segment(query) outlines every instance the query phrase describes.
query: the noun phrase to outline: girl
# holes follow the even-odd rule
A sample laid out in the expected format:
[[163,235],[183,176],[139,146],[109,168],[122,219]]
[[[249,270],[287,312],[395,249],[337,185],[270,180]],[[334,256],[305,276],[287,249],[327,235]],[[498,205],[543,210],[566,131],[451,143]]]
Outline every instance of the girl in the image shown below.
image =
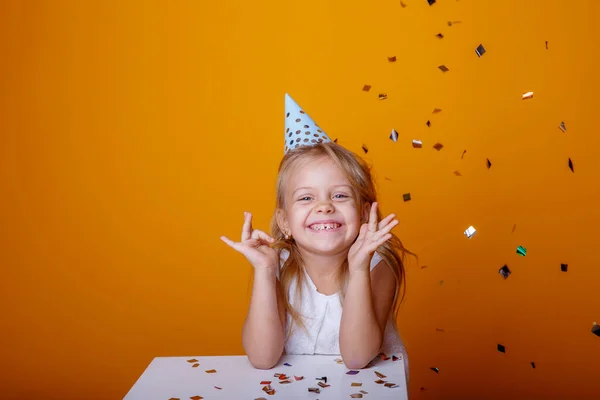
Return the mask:
[[408,362],[405,348],[398,333],[395,322],[404,290],[404,255],[411,254],[391,231],[398,223],[393,213],[381,220],[370,169],[360,157],[333,142],[320,142],[313,145],[291,148],[281,161],[278,171],[276,209],[271,222],[271,235],[252,227],[252,214],[245,213],[241,242],[234,242],[222,235],[221,240],[244,255],[254,268],[253,290],[247,317],[242,332],[243,345],[250,362],[255,368],[270,369],[275,365],[283,353],[290,354],[339,354],[349,369],[363,369],[378,353],[394,354],[403,359],[408,382]]

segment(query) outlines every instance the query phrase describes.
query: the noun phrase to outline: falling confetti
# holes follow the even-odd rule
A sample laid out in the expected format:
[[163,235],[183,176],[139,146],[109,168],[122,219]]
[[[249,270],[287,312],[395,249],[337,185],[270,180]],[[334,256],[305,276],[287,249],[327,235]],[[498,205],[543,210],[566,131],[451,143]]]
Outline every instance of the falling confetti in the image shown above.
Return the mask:
[[476,49],[476,54],[480,57],[484,54],[485,54],[486,51],[482,44],[480,44]]
[[514,224],[512,229],[511,233],[514,233],[516,229],[516,226],[518,225]]
[[444,73],[449,71],[449,67],[448,69],[445,65],[441,65],[437,67],[442,71],[443,73],[444,71]]
[[443,39],[444,37],[445,36],[441,33],[437,33],[439,34],[434,35],[440,39]]
[[462,175],[459,171],[455,170],[456,171],[453,171],[456,176],[462,176]]
[[389,56],[387,57],[389,62],[396,62],[397,59],[396,56]]
[[387,99],[387,94],[385,93],[381,93],[378,95],[379,99],[379,100],[383,100]]
[[363,144],[362,147],[362,149],[365,153],[366,155],[368,152],[368,148],[367,146]]
[[486,159],[487,168],[490,169],[492,165],[491,161],[488,159]]
[[499,272],[504,279],[507,279],[511,273],[510,269],[506,266],[508,265],[504,265],[503,267],[499,269]]
[[461,158],[462,160],[465,154],[466,154],[467,150],[464,150],[462,154],[461,153]]
[[410,193],[406,193],[404,194],[403,195],[403,199],[406,203],[406,201],[410,201],[411,200],[411,196]]
[[593,324],[592,331],[595,335],[600,336],[600,327],[595,321]]
[[430,368],[430,369],[438,374],[439,374],[439,368],[435,367],[434,367]]
[[505,346],[504,346],[500,344],[498,344],[497,347],[498,351],[502,353],[505,353],[506,351]]
[[527,252],[527,249],[522,246],[518,246],[516,251],[518,255],[522,256],[526,256]]
[[525,92],[524,94],[523,92],[522,98],[523,100],[528,99],[529,99],[533,98],[534,92]]
[[545,45],[547,51],[548,49],[548,41],[545,41]]
[[567,272],[568,270],[568,264],[561,263],[561,271],[563,272]]
[[440,143],[439,142],[437,143],[432,147],[438,151],[440,151],[444,146]]
[[448,26],[452,26],[453,24],[457,24],[462,22],[460,21],[449,21],[447,22]]
[[464,233],[469,239],[476,233],[476,229],[472,226],[470,226]]
[[435,107],[432,113],[434,114],[438,113],[442,111],[442,109],[436,108]]
[[363,86],[362,90],[367,92],[370,91],[371,87],[371,85],[366,84],[364,85]]
[[574,168],[572,160],[569,157],[568,161],[568,165],[572,172],[574,173]]
[[426,123],[427,126],[430,127],[431,127],[431,123],[429,119]]
[[440,328],[436,328],[436,331],[439,332],[445,332],[445,330]]
[[418,140],[413,140],[412,143],[414,148],[422,148],[422,141]]
[[561,122],[559,126],[559,129],[564,132],[566,133],[567,131],[566,127],[565,122]]
[[396,130],[394,129],[392,129],[392,131],[389,137],[392,141],[397,142],[398,138],[398,134]]
[[534,370],[536,367],[536,366],[535,362],[531,362],[531,365]]
[[407,4],[401,1],[400,4],[402,8],[406,8]]
[[437,1],[435,0],[427,0],[429,5],[431,6],[432,5]]

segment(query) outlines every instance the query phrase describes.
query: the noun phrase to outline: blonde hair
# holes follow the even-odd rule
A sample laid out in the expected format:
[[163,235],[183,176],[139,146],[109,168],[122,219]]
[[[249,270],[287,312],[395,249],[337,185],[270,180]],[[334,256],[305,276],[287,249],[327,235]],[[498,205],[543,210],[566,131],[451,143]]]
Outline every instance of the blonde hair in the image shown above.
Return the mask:
[[[292,307],[289,296],[289,286],[296,279],[295,303],[299,305],[304,278],[302,271],[304,263],[299,250],[293,238],[286,239],[284,234],[279,225],[277,215],[286,208],[285,189],[291,175],[296,169],[308,161],[328,157],[344,174],[352,186],[357,209],[362,210],[365,205],[377,201],[376,191],[371,173],[371,169],[364,160],[354,153],[333,142],[327,142],[309,146],[301,146],[289,151],[280,162],[276,187],[276,203],[275,212],[271,221],[271,235],[275,240],[271,247],[279,251],[286,249],[290,254],[280,269],[280,278],[278,283],[285,307],[294,322],[304,329],[306,329],[300,314]],[[396,287],[391,314],[395,317],[392,321],[395,325],[400,305],[404,297],[406,288],[404,262],[406,254],[415,255],[404,248],[403,244],[394,233],[390,232],[392,236],[389,240],[377,249],[377,253],[386,261],[393,273],[396,283]],[[337,278],[340,289],[340,300],[343,302],[348,276],[348,263],[346,259],[340,270]],[[287,327],[286,341],[291,333],[291,326]],[[377,212],[378,222],[382,219],[379,207]]]

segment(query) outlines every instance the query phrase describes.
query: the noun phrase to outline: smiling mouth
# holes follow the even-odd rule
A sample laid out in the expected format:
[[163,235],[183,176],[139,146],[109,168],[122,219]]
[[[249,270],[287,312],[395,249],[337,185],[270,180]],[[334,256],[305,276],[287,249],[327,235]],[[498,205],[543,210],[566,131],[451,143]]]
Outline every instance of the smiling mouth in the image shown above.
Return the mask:
[[337,231],[341,228],[342,224],[337,224],[333,223],[335,224],[315,224],[308,227],[311,231],[318,232],[333,232]]

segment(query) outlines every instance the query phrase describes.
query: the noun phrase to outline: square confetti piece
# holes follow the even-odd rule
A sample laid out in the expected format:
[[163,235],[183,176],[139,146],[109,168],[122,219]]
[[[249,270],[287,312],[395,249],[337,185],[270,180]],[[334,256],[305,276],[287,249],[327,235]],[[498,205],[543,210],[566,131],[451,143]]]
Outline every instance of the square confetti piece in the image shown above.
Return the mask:
[[390,56],[387,57],[389,62],[396,62],[397,60],[396,56],[394,56],[388,57]]
[[527,252],[527,249],[522,246],[518,246],[516,251],[518,255],[522,256],[526,256]]
[[422,141],[418,140],[413,140],[412,143],[413,147],[416,148],[422,148]]
[[475,50],[478,57],[481,57],[486,51],[482,44],[480,44]]
[[392,131],[389,137],[392,141],[397,142],[398,138],[398,134],[396,130],[394,129],[392,129]]
[[385,93],[380,93],[378,96],[379,100],[383,100],[387,99],[387,94]]
[[561,263],[561,271],[563,272],[567,272],[568,270],[568,264]]
[[444,73],[449,71],[449,67],[448,69],[445,65],[441,65],[437,67],[442,71],[443,73],[444,71]]
[[403,198],[404,202],[409,201],[411,200],[411,196],[410,193],[405,193],[404,195],[403,193]]
[[593,324],[592,331],[595,335],[600,336],[600,327],[595,321]]
[[439,151],[444,147],[441,143],[437,143],[432,147],[438,151]]
[[439,34],[436,34],[436,37],[440,39],[443,39],[444,37],[445,36],[441,33],[437,33]]
[[459,171],[456,170],[452,172],[457,176],[462,176],[462,175]]
[[382,379],[387,377],[386,376],[386,375],[383,374],[377,371],[374,371],[374,372],[378,377]]
[[498,351],[502,353],[505,353],[506,351],[505,346],[504,346],[500,344],[498,344],[497,347]]
[[564,132],[566,133],[567,131],[565,124],[565,122],[561,122],[559,126],[559,129]]
[[442,109],[436,108],[435,107],[432,113],[434,114],[438,113],[442,111]]
[[355,394],[350,394],[350,397],[353,398],[363,398],[363,395],[360,393],[353,393]]
[[360,393],[364,394],[368,394],[368,392],[364,390],[360,390]]
[[471,226],[463,233],[468,237],[466,238],[470,238],[476,233],[476,229],[472,226]]
[[370,91],[371,87],[371,85],[369,85],[365,84],[364,86],[363,84],[362,90],[367,92]]
[[436,1],[437,0],[427,0],[427,1],[430,6],[434,4]]
[[503,267],[499,269],[499,272],[504,279],[507,279],[511,273],[510,269],[506,266],[508,265],[504,265]]

